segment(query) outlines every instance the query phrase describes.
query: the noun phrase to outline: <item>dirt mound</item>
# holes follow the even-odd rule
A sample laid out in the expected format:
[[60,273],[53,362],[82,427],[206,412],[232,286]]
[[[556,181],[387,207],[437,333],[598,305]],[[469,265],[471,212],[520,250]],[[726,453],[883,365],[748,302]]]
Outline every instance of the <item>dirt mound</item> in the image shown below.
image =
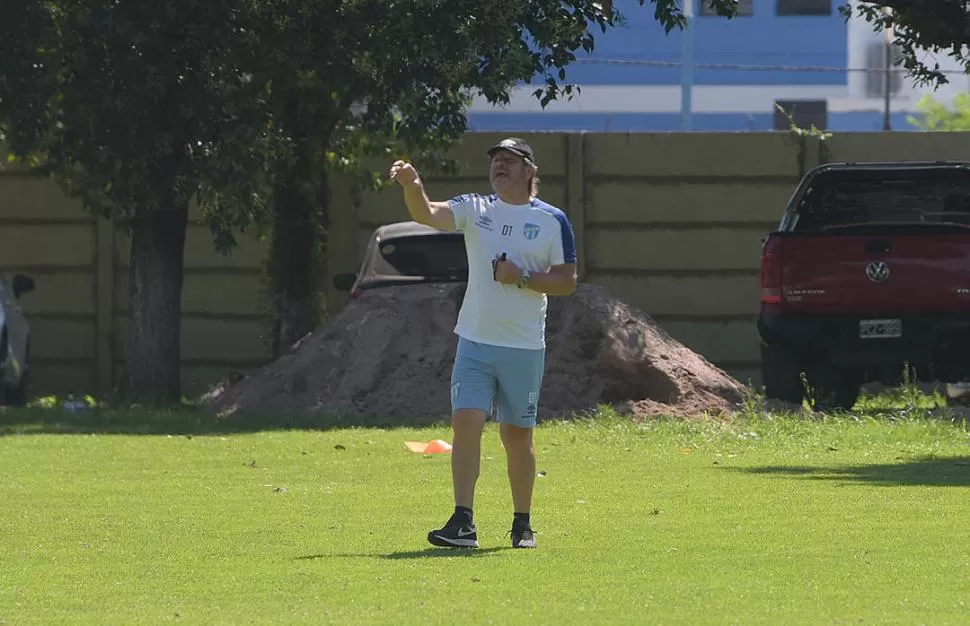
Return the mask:
[[[281,358],[233,384],[224,382],[205,395],[202,401],[221,411],[305,410],[354,417],[377,417],[401,423],[420,423],[449,416],[449,382],[457,341],[453,329],[464,293],[464,285],[423,285],[369,291],[348,305],[324,327],[303,339]],[[572,297],[550,298],[547,328],[546,372],[540,400],[540,418],[559,417],[595,409],[602,404],[612,404],[622,411],[645,415],[663,414],[689,417],[700,413],[732,411],[742,400],[744,390],[738,382],[668,335],[645,314],[622,303],[598,285],[581,285]]]

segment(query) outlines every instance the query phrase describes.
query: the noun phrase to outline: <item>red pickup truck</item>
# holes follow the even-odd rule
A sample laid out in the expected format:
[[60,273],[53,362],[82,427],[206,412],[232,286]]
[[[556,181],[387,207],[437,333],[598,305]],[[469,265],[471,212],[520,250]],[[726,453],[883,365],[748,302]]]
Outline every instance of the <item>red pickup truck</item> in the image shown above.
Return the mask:
[[882,163],[836,163],[819,166],[806,174],[796,189],[776,231],[764,237],[761,259],[759,330],[763,380],[767,398],[800,404],[805,398],[818,409],[849,409],[855,404],[863,384],[874,381],[897,387],[907,375],[912,382],[952,382],[970,380],[970,162],[886,162]]

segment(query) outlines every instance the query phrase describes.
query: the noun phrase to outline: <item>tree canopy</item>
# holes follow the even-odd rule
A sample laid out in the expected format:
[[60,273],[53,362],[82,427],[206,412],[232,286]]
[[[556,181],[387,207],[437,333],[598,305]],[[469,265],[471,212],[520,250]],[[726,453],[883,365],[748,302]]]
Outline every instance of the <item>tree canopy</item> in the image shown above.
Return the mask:
[[839,9],[846,17],[853,16],[861,17],[872,25],[873,30],[881,31],[889,28],[893,29],[893,40],[902,53],[902,64],[918,84],[942,85],[949,82],[936,57],[942,56],[956,59],[965,69],[970,61],[970,55],[967,46],[970,42],[970,4],[957,0],[860,0],[853,11],[851,6],[845,5]]
[[970,93],[961,93],[955,97],[952,108],[949,108],[929,94],[923,95],[916,104],[917,115],[908,116],[907,120],[909,124],[921,130],[934,131],[965,131],[970,130]]
[[127,389],[135,399],[145,402],[168,402],[180,399],[179,332],[183,253],[189,201],[197,196],[219,235],[224,224],[250,223],[263,206],[260,191],[267,161],[276,143],[266,100],[266,87],[247,79],[259,47],[246,23],[249,16],[237,0],[172,0],[161,3],[91,2],[84,0],[4,3],[0,20],[0,137],[14,156],[45,164],[70,194],[81,199],[86,207],[114,220],[131,235],[128,375]]

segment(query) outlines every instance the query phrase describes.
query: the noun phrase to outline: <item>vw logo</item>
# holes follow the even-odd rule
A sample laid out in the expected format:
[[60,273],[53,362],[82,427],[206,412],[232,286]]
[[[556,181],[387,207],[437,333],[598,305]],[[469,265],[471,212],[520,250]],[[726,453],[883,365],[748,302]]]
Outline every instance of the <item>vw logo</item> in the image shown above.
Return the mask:
[[871,281],[877,283],[886,281],[889,277],[890,271],[888,264],[884,261],[874,261],[867,264],[866,269],[866,275]]

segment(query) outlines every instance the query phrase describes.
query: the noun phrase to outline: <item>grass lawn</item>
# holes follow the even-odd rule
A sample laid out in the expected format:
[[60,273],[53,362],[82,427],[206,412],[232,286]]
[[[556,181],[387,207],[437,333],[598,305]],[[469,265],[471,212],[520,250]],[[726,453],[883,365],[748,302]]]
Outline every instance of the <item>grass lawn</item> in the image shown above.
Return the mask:
[[0,413],[0,624],[232,624],[333,623],[674,624],[958,624],[970,619],[970,436],[963,423],[910,410],[819,418],[746,414],[727,422],[661,420],[638,424],[610,415],[598,420],[542,424],[536,434],[540,470],[533,519],[540,548],[512,551],[507,534],[512,516],[503,455],[495,425],[488,426],[476,510],[481,550],[435,550],[424,537],[451,514],[449,455],[424,456],[406,450],[404,440],[449,439],[447,427],[413,429],[264,427],[211,423],[197,414],[118,414],[73,416],[48,412]]

